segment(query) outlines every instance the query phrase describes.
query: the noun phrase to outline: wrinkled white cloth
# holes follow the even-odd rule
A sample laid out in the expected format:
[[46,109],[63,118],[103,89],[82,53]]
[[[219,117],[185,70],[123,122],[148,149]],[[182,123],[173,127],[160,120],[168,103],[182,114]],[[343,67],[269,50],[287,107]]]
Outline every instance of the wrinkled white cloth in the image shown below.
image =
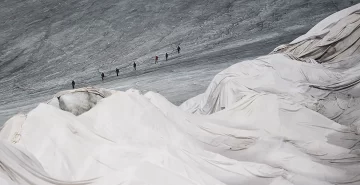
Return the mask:
[[[99,185],[143,185],[147,184],[166,185],[207,185],[211,184],[226,185],[248,184],[253,185],[330,185],[341,184],[356,185],[360,184],[360,128],[359,53],[348,44],[357,34],[359,5],[355,5],[325,19],[306,34],[288,45],[277,48],[272,54],[236,64],[217,74],[205,92],[185,102],[179,107],[173,105],[160,94],[149,92],[144,95],[133,89],[123,92],[90,88],[61,92],[48,102],[41,104],[26,115],[17,115],[6,122],[0,133],[0,185],[26,184]],[[319,55],[328,46],[336,48],[346,46],[344,51],[337,49],[326,57]],[[320,45],[326,38],[338,35],[336,41]],[[305,42],[315,42],[311,47],[304,47]]]
[[319,23],[304,35],[303,35],[286,45],[281,45],[274,50],[274,53],[279,52],[290,54],[296,57],[309,60],[315,60],[320,63],[333,62],[346,58],[360,52],[359,45],[360,47],[360,29],[358,29],[360,25],[360,3],[344,10],[336,13],[328,17]]

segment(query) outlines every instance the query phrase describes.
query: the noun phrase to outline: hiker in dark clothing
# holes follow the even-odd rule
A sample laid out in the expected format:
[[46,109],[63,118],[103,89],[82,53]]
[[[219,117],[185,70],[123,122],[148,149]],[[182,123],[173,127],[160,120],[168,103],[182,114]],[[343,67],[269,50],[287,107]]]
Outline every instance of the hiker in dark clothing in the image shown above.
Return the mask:
[[158,56],[155,56],[155,65],[158,61]]
[[103,81],[105,76],[104,73],[101,73],[102,81]]
[[74,90],[75,85],[75,81],[73,79],[72,83],[72,87]]
[[135,71],[136,69],[136,63],[134,61],[133,65]]
[[117,77],[119,73],[119,69],[117,67],[116,69]]
[[178,53],[180,53],[180,49],[181,50],[179,45],[177,48]]
[[166,58],[166,62],[168,59],[168,53],[166,53],[165,56]]

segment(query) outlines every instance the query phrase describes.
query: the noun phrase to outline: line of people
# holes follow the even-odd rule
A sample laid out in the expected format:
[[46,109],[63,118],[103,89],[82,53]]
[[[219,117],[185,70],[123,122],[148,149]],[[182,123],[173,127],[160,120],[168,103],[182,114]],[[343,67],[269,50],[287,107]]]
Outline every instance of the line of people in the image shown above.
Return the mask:
[[[118,77],[119,75],[120,70],[118,68],[117,67],[115,71],[117,75]],[[102,81],[104,80],[105,76],[105,75],[102,71],[101,75]],[[76,81],[72,80],[72,87],[74,90],[75,86],[75,82]],[[133,64],[133,67],[136,72],[136,67],[137,65],[135,61]],[[159,57],[157,56],[155,56],[155,65],[158,61]],[[180,54],[180,50],[181,50],[180,46],[178,46],[177,49],[178,54]],[[167,52],[165,55],[166,62],[167,61],[169,56]]]
[[[165,59],[167,62],[169,55],[168,53],[165,53]],[[159,62],[158,61],[159,57],[157,56],[155,56],[155,64]],[[181,49],[179,45],[177,48],[178,54],[179,54]]]

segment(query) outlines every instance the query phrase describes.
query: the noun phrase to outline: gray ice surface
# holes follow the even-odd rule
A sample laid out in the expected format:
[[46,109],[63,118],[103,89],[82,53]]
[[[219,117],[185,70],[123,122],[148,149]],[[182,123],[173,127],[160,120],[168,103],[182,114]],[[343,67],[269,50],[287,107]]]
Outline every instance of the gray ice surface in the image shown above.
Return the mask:
[[[135,88],[144,91],[149,90],[159,92],[175,104],[179,104],[189,98],[203,92],[215,74],[234,63],[268,53],[278,45],[289,42],[305,32],[322,19],[339,10],[360,2],[360,0],[238,0],[122,0],[46,0],[1,0],[0,5],[0,125],[17,112],[25,112],[33,108],[39,103],[46,100],[59,91],[71,88],[71,81],[76,80],[76,87],[93,86],[121,90]],[[159,64],[154,64],[154,55],[160,56]],[[170,56],[168,61],[164,61],[164,52],[168,52]],[[136,60],[138,71],[133,71],[132,64]],[[116,78],[115,67],[120,68],[120,76]],[[181,46],[181,53],[177,54],[175,50],[177,45]],[[101,81],[100,72],[105,72],[105,81]]]

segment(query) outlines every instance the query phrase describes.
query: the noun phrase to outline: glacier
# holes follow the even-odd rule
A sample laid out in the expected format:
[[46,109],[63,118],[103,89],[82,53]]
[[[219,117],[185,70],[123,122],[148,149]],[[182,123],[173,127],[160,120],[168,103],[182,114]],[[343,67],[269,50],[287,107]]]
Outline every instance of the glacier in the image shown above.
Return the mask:
[[295,185],[330,185],[341,184],[356,185],[360,184],[360,121],[359,74],[360,3],[333,14],[319,23],[307,33],[290,43],[277,47],[271,54],[251,60],[242,61],[224,70],[216,75],[204,93],[190,99],[179,106],[175,106],[159,93],[151,92],[144,93],[135,89],[120,91],[90,87],[59,92],[50,100],[40,104],[28,113],[15,115],[5,123],[0,133],[0,185],[29,184],[62,184],[66,185],[95,184],[126,184],[130,185],[151,184],[189,184],[206,185],[210,184]]

